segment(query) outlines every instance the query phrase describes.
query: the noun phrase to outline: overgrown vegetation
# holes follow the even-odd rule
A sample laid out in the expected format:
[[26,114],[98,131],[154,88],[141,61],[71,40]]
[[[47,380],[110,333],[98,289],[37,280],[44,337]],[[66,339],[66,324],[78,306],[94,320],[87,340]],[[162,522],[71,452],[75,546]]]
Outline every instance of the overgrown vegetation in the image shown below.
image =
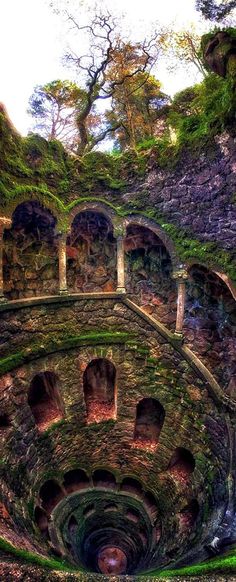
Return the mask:
[[217,572],[227,574],[231,573],[234,574],[236,573],[236,556],[234,552],[233,554],[228,556],[222,557],[213,558],[207,562],[202,563],[184,567],[183,568],[170,570],[168,569],[160,571],[160,569],[149,573],[146,577],[142,576],[140,578],[145,580],[145,578],[154,580],[159,578],[163,579],[167,579],[176,577],[189,576],[203,576],[212,573],[212,574]]
[[65,561],[57,559],[49,558],[39,555],[24,549],[19,548],[13,545],[2,537],[0,537],[0,551],[5,553],[10,554],[20,560],[46,568],[57,570],[72,572],[75,572],[76,570],[71,564],[67,564]]

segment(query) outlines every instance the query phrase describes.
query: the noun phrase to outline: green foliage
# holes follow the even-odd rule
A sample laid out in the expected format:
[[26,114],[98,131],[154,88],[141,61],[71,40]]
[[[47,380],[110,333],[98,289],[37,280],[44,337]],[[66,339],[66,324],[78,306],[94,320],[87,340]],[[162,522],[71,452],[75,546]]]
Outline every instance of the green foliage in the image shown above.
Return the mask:
[[76,571],[76,568],[74,568],[69,564],[62,560],[49,558],[42,556],[14,546],[4,538],[0,537],[0,551],[10,554],[23,561],[33,564],[51,569],[66,571],[70,572],[71,571]]
[[160,571],[160,569],[155,571],[151,572],[145,576],[142,576],[141,579],[145,580],[145,578],[151,578],[157,574],[157,579],[161,578],[166,579],[174,577],[191,576],[203,576],[212,573],[225,573],[223,574],[232,573],[236,574],[236,556],[234,552],[233,554],[229,556],[213,558],[207,562],[202,563],[177,569],[169,570],[168,569]]
[[193,147],[207,142],[215,135],[221,132],[235,120],[235,98],[232,89],[232,84],[230,80],[221,78],[214,74],[209,74],[202,83],[192,88],[188,88],[176,94],[173,101],[168,118],[170,124],[176,132],[178,148],[189,146]]
[[210,268],[220,268],[223,272],[227,273],[232,280],[236,282],[236,266],[232,259],[231,254],[222,249],[215,243],[203,243],[196,239],[191,239],[187,231],[179,229],[179,228],[171,224],[161,223],[161,225],[170,236],[175,244],[177,252],[182,260],[186,261],[194,259],[206,265]]
[[95,189],[97,183],[99,187],[104,187],[113,190],[123,190],[126,184],[125,180],[120,178],[119,158],[102,152],[90,152],[78,161],[77,166],[78,177],[77,182],[79,186],[82,186],[83,190],[91,191]]

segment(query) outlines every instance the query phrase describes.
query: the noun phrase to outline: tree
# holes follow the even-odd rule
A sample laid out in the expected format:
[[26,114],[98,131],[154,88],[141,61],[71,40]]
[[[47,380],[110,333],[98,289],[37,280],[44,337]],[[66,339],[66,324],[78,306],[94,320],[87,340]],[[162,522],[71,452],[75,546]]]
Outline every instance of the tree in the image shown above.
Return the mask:
[[236,0],[224,0],[219,4],[214,0],[196,0],[196,6],[197,10],[201,12],[205,19],[213,21],[221,21],[233,11],[236,6]]
[[[107,119],[111,122],[116,123],[118,127],[115,133],[117,144],[122,149],[129,147],[135,148],[139,142],[155,136],[156,125],[160,115],[160,110],[169,100],[167,96],[161,92],[160,83],[156,78],[143,72],[131,77],[127,77],[124,83],[117,86],[112,99],[112,110],[106,113]],[[124,64],[126,63],[125,52],[123,53],[124,59]]]
[[170,29],[165,30],[160,38],[163,54],[168,56],[169,64],[167,65],[170,70],[175,70],[179,66],[185,64],[189,69],[189,65],[194,65],[201,75],[206,76],[206,71],[201,52],[201,36],[196,31],[195,27],[191,25],[191,28],[183,30],[177,31]]
[[84,91],[80,89],[77,85],[69,81],[56,80],[41,86],[35,87],[34,91],[29,101],[29,112],[35,120],[35,124],[34,129],[38,130],[43,136],[50,140],[59,139],[66,145],[71,147],[76,138],[77,130],[75,120],[75,115],[76,109],[84,99]]
[[[72,64],[76,69],[79,79],[84,82],[84,98],[77,109],[76,120],[79,136],[78,153],[83,154],[91,150],[110,134],[115,134],[123,120],[107,115],[105,123],[96,128],[94,132],[89,132],[88,122],[90,114],[96,111],[96,107],[99,101],[111,103],[112,99],[122,86],[126,87],[128,83],[135,80],[138,75],[143,74],[142,85],[148,80],[151,69],[157,57],[156,35],[139,43],[132,45],[121,40],[116,23],[110,14],[95,14],[92,18],[90,23],[82,26],[73,15],[67,13],[67,18],[77,32],[81,35],[83,31],[86,33],[89,46],[85,54],[79,55],[71,51],[66,55],[66,62]],[[120,52],[125,51],[129,58],[126,66],[122,68],[120,64]],[[124,63],[123,54],[121,58]]]

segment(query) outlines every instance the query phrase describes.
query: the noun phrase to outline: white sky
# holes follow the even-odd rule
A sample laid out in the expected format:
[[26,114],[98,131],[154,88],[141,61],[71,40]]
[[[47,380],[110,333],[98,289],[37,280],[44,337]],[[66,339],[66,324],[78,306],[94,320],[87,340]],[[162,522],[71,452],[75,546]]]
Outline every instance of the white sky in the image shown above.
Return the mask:
[[[29,98],[35,86],[60,78],[73,78],[72,73],[67,71],[62,65],[61,60],[63,49],[66,45],[68,38],[65,25],[59,16],[55,15],[50,8],[48,0],[1,0],[1,22],[0,45],[1,62],[0,73],[0,99],[5,105],[11,119],[18,131],[26,135],[32,121],[26,112]],[[106,0],[106,5],[111,8],[112,13],[123,13],[123,23],[131,32],[140,31],[143,36],[153,27],[155,22],[163,24],[173,23],[178,28],[186,27],[192,22],[201,24],[200,19],[194,8],[195,0]],[[171,94],[198,81],[196,74],[186,70],[179,70],[174,74],[170,75],[162,65],[157,75],[163,85],[163,89],[166,93]],[[83,5],[91,7],[93,0],[84,0]],[[97,0],[98,5],[104,6],[104,1]],[[74,4],[78,6],[78,1]]]

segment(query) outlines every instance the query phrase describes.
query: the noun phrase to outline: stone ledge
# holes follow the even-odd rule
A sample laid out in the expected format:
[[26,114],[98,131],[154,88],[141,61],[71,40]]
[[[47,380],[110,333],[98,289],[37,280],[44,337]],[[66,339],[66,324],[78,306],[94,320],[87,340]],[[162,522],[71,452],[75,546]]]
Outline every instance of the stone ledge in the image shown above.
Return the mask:
[[0,312],[11,310],[15,310],[27,307],[35,306],[44,304],[63,303],[76,301],[81,300],[107,299],[116,299],[124,298],[124,292],[95,292],[93,293],[80,293],[62,294],[47,296],[42,296],[15,300],[7,301],[0,303]]

